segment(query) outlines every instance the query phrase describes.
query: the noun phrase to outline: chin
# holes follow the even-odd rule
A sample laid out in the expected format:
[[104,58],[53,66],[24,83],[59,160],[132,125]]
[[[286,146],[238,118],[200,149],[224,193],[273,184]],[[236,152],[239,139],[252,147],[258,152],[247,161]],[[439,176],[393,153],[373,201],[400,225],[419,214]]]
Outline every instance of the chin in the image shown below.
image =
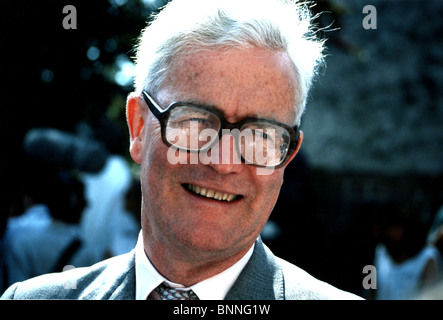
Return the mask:
[[215,258],[226,258],[240,251],[250,247],[257,237],[253,238],[246,235],[235,235],[230,232],[224,232],[219,229],[216,230],[206,229],[202,232],[192,232],[187,235],[178,235],[177,239],[188,252],[187,254],[200,255],[202,259],[207,259],[211,257]]

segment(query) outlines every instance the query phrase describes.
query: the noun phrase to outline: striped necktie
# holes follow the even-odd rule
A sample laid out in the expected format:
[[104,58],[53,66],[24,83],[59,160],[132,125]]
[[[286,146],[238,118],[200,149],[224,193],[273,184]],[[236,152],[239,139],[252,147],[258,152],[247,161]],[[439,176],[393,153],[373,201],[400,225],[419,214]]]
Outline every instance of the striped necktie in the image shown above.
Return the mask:
[[199,299],[195,293],[191,290],[186,291],[182,290],[178,290],[165,285],[162,282],[155,290],[158,294],[159,295],[161,300],[199,300]]

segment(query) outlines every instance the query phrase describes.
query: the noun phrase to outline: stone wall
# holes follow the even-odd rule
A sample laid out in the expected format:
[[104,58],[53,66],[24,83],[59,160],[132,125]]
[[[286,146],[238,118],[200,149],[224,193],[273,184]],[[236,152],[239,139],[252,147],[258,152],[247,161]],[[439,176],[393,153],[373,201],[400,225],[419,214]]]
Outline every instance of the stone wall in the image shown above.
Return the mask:
[[[430,175],[443,174],[443,19],[443,2],[438,0],[416,1],[404,1],[384,0],[380,1],[343,1],[344,12],[340,15],[340,30],[328,33],[331,37],[325,69],[314,86],[302,126],[305,136],[303,149],[313,167],[338,171],[357,171],[394,175],[415,173]],[[364,16],[362,9],[367,4],[371,4],[377,9],[377,29],[364,29],[362,23]]]

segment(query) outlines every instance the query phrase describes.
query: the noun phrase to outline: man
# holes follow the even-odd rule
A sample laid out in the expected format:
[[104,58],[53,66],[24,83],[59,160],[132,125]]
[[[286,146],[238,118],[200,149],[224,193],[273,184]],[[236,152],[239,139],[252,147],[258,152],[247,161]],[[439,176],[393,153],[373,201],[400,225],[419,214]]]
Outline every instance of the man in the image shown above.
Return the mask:
[[[130,152],[133,160],[141,165],[142,204],[141,215],[142,230],[134,252],[105,261],[89,268],[81,268],[60,274],[49,275],[12,286],[3,298],[140,299],[180,299],[190,298],[209,299],[353,299],[357,297],[315,279],[299,268],[274,256],[262,243],[259,236],[276,202],[283,179],[284,168],[299,150],[304,135],[298,129],[308,90],[317,64],[321,61],[322,43],[306,36],[310,33],[310,17],[306,8],[292,3],[284,4],[279,1],[237,1],[173,0],[143,32],[138,45],[135,90],[127,99],[127,117],[130,135]],[[65,290],[66,281],[76,283],[76,290]]]

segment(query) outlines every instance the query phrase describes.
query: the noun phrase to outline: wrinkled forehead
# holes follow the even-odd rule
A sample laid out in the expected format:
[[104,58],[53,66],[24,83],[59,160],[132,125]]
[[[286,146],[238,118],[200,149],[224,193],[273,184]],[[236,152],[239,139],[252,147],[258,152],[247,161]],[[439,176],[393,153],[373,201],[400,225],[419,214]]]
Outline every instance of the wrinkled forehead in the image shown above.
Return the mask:
[[295,69],[288,55],[284,52],[258,48],[248,48],[246,49],[214,50],[202,50],[191,53],[183,54],[174,59],[165,80],[160,88],[158,96],[159,102],[164,106],[176,101],[186,101],[218,108],[230,122],[237,122],[246,117],[255,117],[266,118],[292,124],[296,115],[297,95],[297,79]]

